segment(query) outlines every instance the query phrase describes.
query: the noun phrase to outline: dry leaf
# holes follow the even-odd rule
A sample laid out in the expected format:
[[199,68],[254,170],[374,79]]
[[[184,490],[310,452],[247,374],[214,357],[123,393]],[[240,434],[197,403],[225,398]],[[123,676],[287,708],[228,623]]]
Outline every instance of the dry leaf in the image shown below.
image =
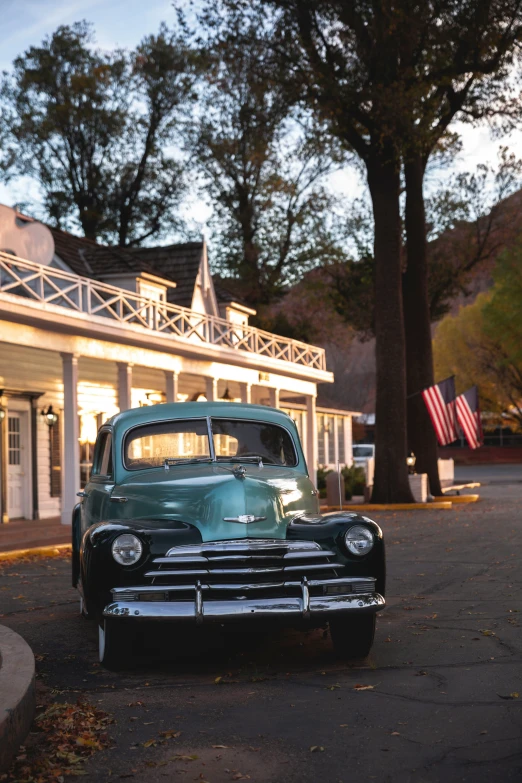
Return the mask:
[[193,761],[198,759],[198,755],[192,754],[194,755],[176,755],[172,757],[171,756],[171,760],[176,761]]
[[155,739],[150,739],[141,744],[143,745],[142,746],[146,748],[153,747],[157,746],[157,740]]
[[179,736],[181,735],[181,731],[171,730],[166,730],[168,731],[164,731],[160,732],[160,736],[161,736],[167,739],[180,737]]
[[396,731],[392,731],[394,732],[391,732],[391,736],[400,736],[400,732]]
[[371,685],[367,685],[357,684],[353,687],[353,690],[358,691],[363,691],[370,690],[374,689],[375,686]]
[[325,748],[322,746],[311,746],[310,749],[311,752],[324,752]]
[[485,636],[495,636],[496,634],[492,631],[488,629],[480,629],[480,632]]
[[221,683],[222,679],[222,676],[218,676],[219,677],[216,677],[214,682],[216,683],[214,684],[218,684]]
[[218,744],[216,745],[212,745],[212,748],[215,749],[225,749],[230,748],[230,746],[222,745],[223,744]]

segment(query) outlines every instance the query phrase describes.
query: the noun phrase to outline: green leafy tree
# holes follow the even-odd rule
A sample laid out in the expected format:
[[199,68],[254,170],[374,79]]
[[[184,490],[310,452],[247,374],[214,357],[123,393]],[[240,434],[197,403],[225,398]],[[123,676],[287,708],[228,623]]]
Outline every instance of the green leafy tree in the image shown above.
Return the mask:
[[267,42],[263,38],[262,23],[236,21],[229,27],[212,27],[205,76],[200,85],[200,97],[196,122],[187,126],[188,149],[202,175],[202,187],[213,205],[213,264],[219,272],[240,282],[243,297],[256,308],[270,303],[310,268],[341,253],[333,238],[334,196],[324,187],[325,178],[341,161],[343,156],[335,142],[304,111],[297,111],[285,88],[277,80],[277,66],[264,58]]
[[166,152],[175,139],[180,111],[191,98],[196,66],[195,58],[182,39],[162,26],[158,34],[147,36],[132,54],[121,51],[105,53],[92,48],[93,31],[85,21],[73,25],[60,27],[39,46],[33,46],[14,61],[12,72],[4,75],[0,99],[0,132],[4,142],[2,164],[4,180],[26,175],[36,180],[43,194],[43,215],[56,225],[66,228],[79,227],[87,238],[116,242],[121,245],[135,244],[173,229],[173,211],[179,202],[184,186],[181,163]]

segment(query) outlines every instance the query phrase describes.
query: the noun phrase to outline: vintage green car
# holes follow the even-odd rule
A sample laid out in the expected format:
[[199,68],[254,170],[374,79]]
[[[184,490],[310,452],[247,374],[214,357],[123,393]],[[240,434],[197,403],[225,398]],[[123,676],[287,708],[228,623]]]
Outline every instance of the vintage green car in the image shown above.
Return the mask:
[[347,658],[365,657],[373,644],[376,612],[384,607],[385,567],[383,535],[376,522],[354,513],[320,514],[318,494],[310,478],[294,421],[282,411],[263,406],[222,402],[153,405],[120,413],[103,425],[98,433],[91,476],[73,513],[73,585],[80,591],[83,613],[95,619],[99,627],[100,662],[111,669],[125,665],[135,638],[148,621],[195,624],[245,622],[321,627],[329,625],[336,652]]

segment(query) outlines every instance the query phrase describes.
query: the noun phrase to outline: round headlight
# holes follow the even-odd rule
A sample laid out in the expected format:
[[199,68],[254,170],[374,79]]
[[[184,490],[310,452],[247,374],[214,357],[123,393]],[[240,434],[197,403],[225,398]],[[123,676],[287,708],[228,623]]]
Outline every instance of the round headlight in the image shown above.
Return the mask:
[[113,541],[112,548],[112,553],[116,562],[122,565],[133,565],[140,559],[143,549],[141,541],[134,534],[122,534]]
[[368,528],[358,525],[354,525],[345,533],[345,545],[350,553],[361,556],[370,552],[374,545],[374,540],[372,532]]

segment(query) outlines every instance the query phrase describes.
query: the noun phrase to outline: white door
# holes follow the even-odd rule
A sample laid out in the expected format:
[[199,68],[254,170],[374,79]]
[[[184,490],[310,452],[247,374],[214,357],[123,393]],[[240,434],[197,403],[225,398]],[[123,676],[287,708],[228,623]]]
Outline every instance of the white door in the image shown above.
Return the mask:
[[27,462],[28,456],[28,427],[27,414],[23,412],[8,411],[8,516],[13,519],[27,516],[28,511],[27,507],[29,495]]

